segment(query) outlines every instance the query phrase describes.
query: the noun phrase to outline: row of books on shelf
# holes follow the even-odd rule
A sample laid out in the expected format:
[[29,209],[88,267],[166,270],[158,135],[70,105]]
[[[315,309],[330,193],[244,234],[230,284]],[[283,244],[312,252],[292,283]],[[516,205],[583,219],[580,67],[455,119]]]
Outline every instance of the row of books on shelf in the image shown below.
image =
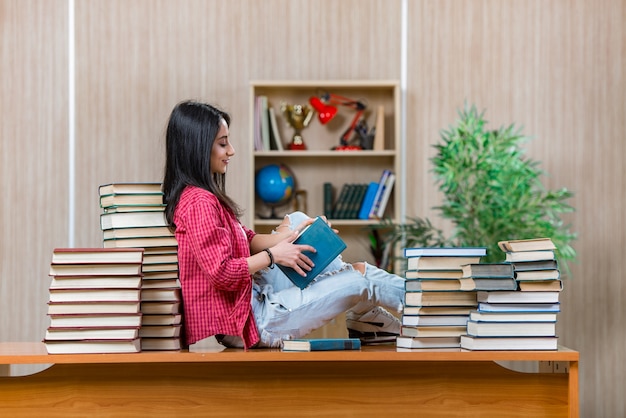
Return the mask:
[[402,320],[402,331],[396,342],[397,346],[404,349],[429,348],[457,348],[469,350],[553,350],[557,348],[556,317],[560,310],[559,297],[562,286],[554,252],[555,248],[551,240],[543,239],[503,241],[498,245],[508,256],[513,253],[541,251],[551,253],[551,258],[541,252],[539,261],[528,256],[524,262],[480,263],[481,258],[486,255],[486,248],[480,247],[424,248],[407,248],[404,252],[408,266],[405,285],[405,304]]
[[333,185],[329,182],[324,183],[324,213],[327,218],[332,219],[359,219],[363,220],[372,219],[383,218],[391,196],[396,177],[392,170],[387,169],[382,172],[379,182],[361,183],[347,183],[342,186],[338,193],[337,198],[333,200]]
[[50,270],[51,279],[48,312],[50,323],[44,341],[50,353],[107,352],[135,352],[149,350],[179,350],[181,346],[182,313],[181,309],[181,292],[178,274],[177,244],[174,236],[167,227],[164,215],[163,196],[160,183],[112,183],[98,187],[101,208],[100,223],[103,234],[102,248],[59,248],[54,250]]
[[255,97],[253,126],[254,130],[254,147],[255,151],[268,151],[272,150],[283,151],[284,147],[282,138],[277,119],[276,110],[269,102],[267,96],[260,95]]

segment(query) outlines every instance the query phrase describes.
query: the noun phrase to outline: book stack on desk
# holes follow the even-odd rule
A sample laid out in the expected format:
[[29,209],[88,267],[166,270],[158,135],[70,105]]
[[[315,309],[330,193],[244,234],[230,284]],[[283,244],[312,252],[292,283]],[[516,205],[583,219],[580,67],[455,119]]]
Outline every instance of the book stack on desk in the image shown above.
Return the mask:
[[164,214],[165,207],[160,183],[109,183],[99,187],[98,192],[102,211],[100,218],[103,235],[103,247],[108,248],[144,248],[142,271],[143,277],[141,291],[142,326],[140,332],[142,350],[178,350],[182,347],[180,338],[182,322],[180,284],[178,278],[177,242],[174,235],[168,228]]
[[140,311],[141,273],[143,249],[67,248],[58,248],[53,251],[49,274],[52,278],[49,289],[48,315],[51,321],[43,340],[50,354],[136,352],[141,351],[139,333],[142,316]]
[[[550,239],[543,239],[500,241],[499,246],[506,254],[506,262],[511,264],[518,286],[516,290],[501,290],[481,291],[477,293],[478,306],[476,311],[471,312],[467,327],[467,335],[461,336],[461,348],[471,350],[556,350],[558,339],[556,335],[557,314],[560,310],[559,298],[562,287],[554,254],[555,247]],[[535,278],[528,277],[527,272],[535,272]],[[536,286],[525,286],[526,282]]]
[[462,265],[479,262],[482,256],[486,255],[486,247],[448,247],[446,248],[405,248],[404,255],[407,261],[404,308],[403,312],[401,333],[396,342],[397,347],[405,349],[460,348],[460,335],[466,334],[466,324],[471,310],[477,308],[476,291],[462,291],[460,280],[463,274]]

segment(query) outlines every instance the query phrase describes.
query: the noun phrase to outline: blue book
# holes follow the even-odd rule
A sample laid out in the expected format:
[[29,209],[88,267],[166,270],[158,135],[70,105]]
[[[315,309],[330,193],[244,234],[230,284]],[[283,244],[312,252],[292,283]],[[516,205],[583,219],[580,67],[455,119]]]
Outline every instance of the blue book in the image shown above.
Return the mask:
[[362,203],[358,214],[358,218],[365,220],[369,219],[369,215],[375,199],[377,191],[379,186],[377,182],[370,182],[366,191],[366,193]]
[[329,338],[327,339],[304,339],[284,340],[282,346],[282,351],[327,351],[350,350],[360,350],[361,346],[360,340],[355,338]]
[[316,277],[340,254],[345,250],[346,245],[339,235],[334,232],[322,218],[318,217],[315,221],[303,230],[293,243],[298,244],[304,244],[313,246],[318,252],[304,252],[314,263],[313,269],[307,273],[306,277],[301,276],[293,268],[276,264],[286,276],[300,289],[304,289]]

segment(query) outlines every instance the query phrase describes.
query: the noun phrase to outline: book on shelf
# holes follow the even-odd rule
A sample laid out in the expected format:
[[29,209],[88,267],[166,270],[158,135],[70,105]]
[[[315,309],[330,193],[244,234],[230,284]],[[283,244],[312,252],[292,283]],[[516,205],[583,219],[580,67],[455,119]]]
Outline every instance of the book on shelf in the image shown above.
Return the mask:
[[556,336],[556,322],[511,322],[507,323],[503,322],[478,322],[470,320],[467,323],[467,334],[472,336],[503,337],[532,336]]
[[109,212],[100,214],[100,223],[102,231],[115,228],[126,228],[149,227],[167,226],[167,224],[164,213],[160,211],[138,211],[136,212]]
[[459,279],[460,285],[460,289],[464,291],[485,291],[508,290],[518,290],[518,283],[514,277],[464,277]]
[[126,328],[118,327],[113,327],[87,328],[89,327],[79,328],[75,327],[69,328],[55,328],[51,327],[46,330],[44,339],[48,341],[71,340],[92,340],[96,339],[101,340],[125,340],[138,338],[139,332],[139,327],[130,327]]
[[271,148],[278,151],[284,151],[284,148],[282,138],[278,124],[275,110],[273,106],[268,105],[268,113],[270,129],[270,140]]
[[405,292],[405,306],[476,306],[476,292],[437,291],[432,291],[430,292]]
[[403,306],[403,315],[417,315],[421,316],[434,315],[463,315],[467,317],[472,310],[476,309],[476,305],[460,306],[442,306]]
[[560,292],[533,292],[525,291],[527,292],[519,291],[478,291],[476,294],[476,298],[478,302],[500,303],[557,303],[559,300],[559,296]]
[[496,303],[478,302],[477,309],[481,312],[523,312],[527,313],[538,312],[560,312],[560,305],[558,302],[554,303],[534,303],[520,302],[506,303],[500,302]]
[[545,260],[513,262],[511,263],[515,272],[520,271],[546,270],[554,269],[558,269],[558,264],[557,260],[553,259],[548,259],[550,260]]
[[94,263],[98,264],[103,263],[142,263],[143,257],[143,250],[138,248],[130,249],[79,248],[54,248],[52,256],[51,264],[81,264]]
[[119,302],[123,301],[134,302],[140,301],[140,289],[112,289],[103,288],[99,289],[49,289],[49,302],[110,302],[114,301]]
[[353,195],[349,203],[346,215],[345,216],[346,219],[358,219],[359,212],[363,202],[368,186],[367,184],[355,184],[355,190]]
[[141,350],[150,351],[177,351],[182,349],[182,344],[180,338],[141,338]]
[[388,176],[383,186],[383,189],[378,200],[375,202],[374,207],[375,212],[373,216],[380,219],[383,218],[395,183],[396,177],[395,173],[391,172]]
[[505,262],[523,262],[536,261],[555,260],[555,254],[553,250],[539,250],[537,251],[511,252],[507,252],[505,255]]
[[379,105],[377,110],[376,117],[375,132],[372,147],[373,151],[383,151],[385,148],[385,136],[384,138],[385,130],[385,122],[384,107],[383,105]]
[[360,350],[361,346],[361,341],[357,338],[325,338],[321,339],[302,339],[284,340],[282,343],[282,351],[326,351],[349,350]]
[[358,219],[365,220],[369,219],[369,215],[373,205],[374,201],[379,185],[377,182],[370,182],[367,186],[363,200],[360,207],[357,215]]
[[97,263],[75,264],[53,264],[50,265],[49,274],[51,276],[102,276],[125,275],[141,275],[142,271],[142,263]]
[[404,315],[403,313],[401,320],[402,325],[407,326],[465,326],[468,320],[468,315]]
[[180,302],[170,302],[172,301],[160,302],[156,301],[154,302],[141,302],[140,309],[144,316],[149,315],[154,315],[175,314],[181,312],[181,306]]
[[321,217],[317,217],[314,222],[307,226],[298,236],[294,241],[295,244],[305,244],[313,246],[316,250],[316,253],[309,252],[305,252],[314,264],[313,269],[307,273],[306,277],[301,276],[292,268],[278,264],[277,265],[292,282],[302,290],[346,248],[346,244],[341,238]]
[[140,338],[125,340],[90,340],[68,341],[53,341],[43,340],[49,354],[70,354],[91,353],[96,354],[113,353],[133,353],[141,351]]
[[457,270],[462,271],[462,265],[474,263],[478,263],[480,260],[480,256],[417,256],[407,258],[407,270]]
[[405,291],[413,292],[420,291],[426,292],[429,291],[457,291],[461,290],[461,284],[459,279],[406,279],[405,282]]
[[172,313],[170,314],[147,314],[142,316],[142,326],[162,325],[178,325],[182,323],[182,313]]
[[163,195],[162,191],[157,193],[147,194],[118,194],[100,195],[100,206],[101,208],[125,206],[159,206],[163,205]]
[[147,325],[143,326],[139,329],[139,337],[144,338],[169,338],[180,337],[182,325]]
[[334,195],[334,191],[333,186],[331,182],[324,182],[323,187],[323,212],[327,219],[333,219]]
[[507,240],[499,241],[498,244],[499,248],[504,252],[524,252],[528,251],[551,250],[555,250],[556,247],[550,238],[535,238],[531,239]]
[[351,187],[351,184],[345,182],[342,186],[336,200],[334,202],[332,208],[332,214],[331,219],[339,219],[338,217],[340,216],[346,203],[348,199]]
[[156,227],[119,228],[107,230],[103,231],[103,239],[106,240],[111,239],[134,238],[161,237],[174,236],[174,234],[169,230],[167,226],[158,226]]
[[81,289],[90,288],[94,289],[105,288],[122,288],[139,289],[142,284],[142,277],[139,275],[122,275],[120,276],[53,276],[49,288],[52,289]]
[[396,346],[401,348],[416,349],[448,348],[460,348],[460,336],[440,337],[412,337],[399,335],[396,339]]
[[177,246],[177,239],[173,236],[165,236],[161,237],[157,237],[119,238],[103,239],[103,248],[135,248],[154,247],[173,246]]
[[111,183],[100,185],[98,188],[98,192],[99,196],[117,194],[162,194],[162,184],[154,182],[138,182],[136,183],[124,182],[118,183]]
[[404,257],[415,257],[426,256],[447,257],[456,256],[467,257],[481,257],[486,255],[487,251],[486,247],[408,247],[403,249]]
[[271,150],[270,133],[270,127],[268,109],[269,104],[268,97],[264,95],[259,95],[260,128],[261,138],[263,146],[263,150],[267,151]]
[[471,311],[468,319],[477,322],[503,322],[507,323],[514,322],[556,322],[557,318],[558,312],[541,311],[533,312],[519,312],[511,311],[497,312]]
[[151,289],[141,289],[141,302],[181,302],[181,288],[153,288]]
[[476,264],[468,264],[462,266],[463,277],[474,278],[514,278],[514,273],[513,266],[509,263],[478,263]]
[[550,292],[555,291],[560,292],[563,288],[562,280],[558,279],[556,280],[540,280],[522,281],[518,281],[519,290],[523,292],[535,291],[539,292],[546,291]]
[[550,280],[556,280],[560,278],[560,271],[556,269],[551,269],[549,270],[540,270],[518,271],[515,272],[515,278],[520,281],[541,280],[539,281]]
[[401,326],[400,336],[417,337],[458,337],[466,333],[467,329],[465,325],[459,326],[449,325],[451,326]]
[[454,270],[420,270],[405,270],[405,277],[407,280],[416,279],[460,279],[462,276],[462,271],[458,269]]
[[77,314],[125,314],[140,313],[140,305],[139,301],[117,301],[95,302],[84,302],[80,301],[76,302],[54,302],[50,301],[48,304],[48,315]]
[[368,219],[375,219],[380,202],[382,194],[383,194],[385,185],[389,176],[393,172],[389,169],[384,169],[382,172],[378,182],[378,185],[369,214],[368,215]]
[[505,350],[557,350],[558,346],[558,337],[553,336],[541,337],[478,337],[467,335],[462,335],[460,339],[460,345],[462,349],[471,350],[486,350],[490,351]]
[[70,328],[77,327],[81,328],[92,327],[120,327],[124,328],[133,327],[140,327],[142,323],[142,313],[134,313],[132,314],[59,314],[49,315],[50,321],[50,327],[57,328]]

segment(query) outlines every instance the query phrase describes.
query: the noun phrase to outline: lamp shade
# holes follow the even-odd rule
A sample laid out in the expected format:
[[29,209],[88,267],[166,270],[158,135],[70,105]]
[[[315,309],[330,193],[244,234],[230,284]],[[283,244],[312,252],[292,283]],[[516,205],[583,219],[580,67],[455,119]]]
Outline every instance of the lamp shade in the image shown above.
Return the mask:
[[327,104],[323,102],[317,97],[314,96],[309,99],[309,102],[314,109],[318,112],[318,118],[321,124],[326,125],[337,113],[338,109],[334,106]]

